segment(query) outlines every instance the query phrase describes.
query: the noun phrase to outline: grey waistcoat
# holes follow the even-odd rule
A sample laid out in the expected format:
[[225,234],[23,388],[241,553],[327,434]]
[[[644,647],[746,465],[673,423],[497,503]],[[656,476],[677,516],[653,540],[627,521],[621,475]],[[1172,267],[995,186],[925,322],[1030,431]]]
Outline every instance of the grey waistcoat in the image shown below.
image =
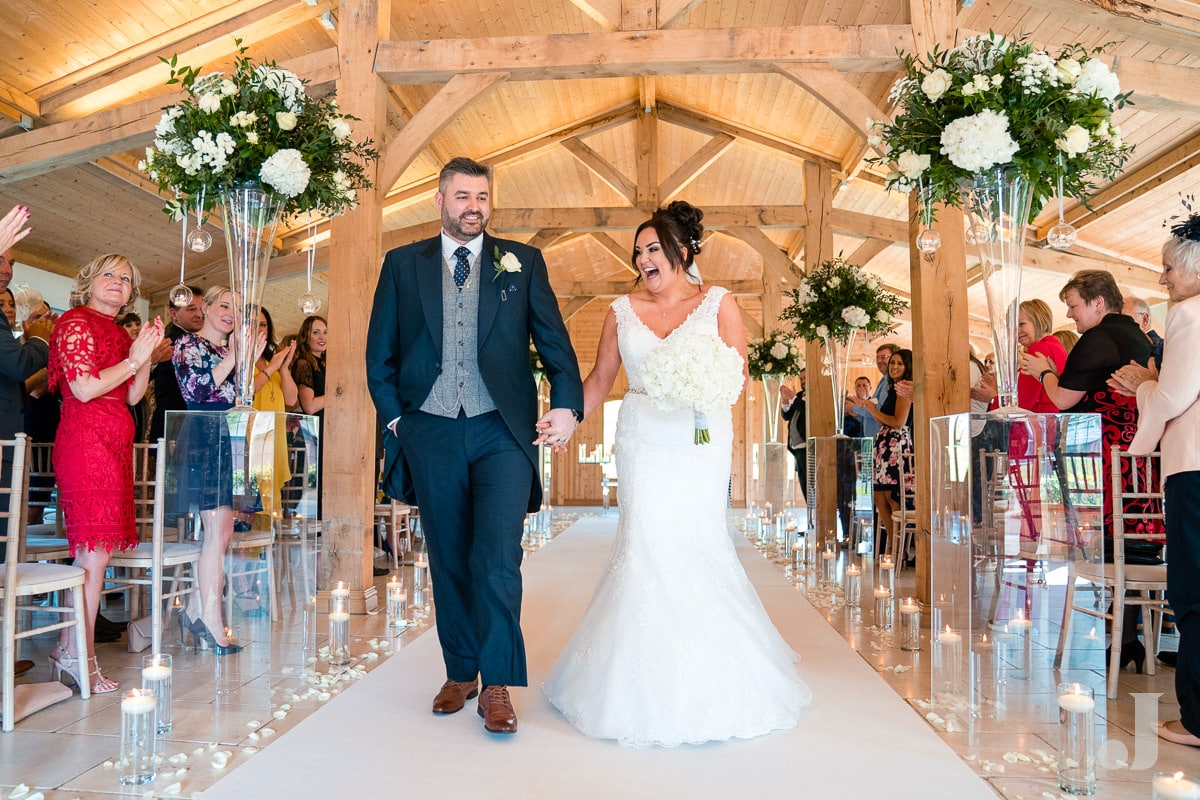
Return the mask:
[[441,371],[422,407],[420,411],[437,416],[453,418],[458,416],[461,409],[469,418],[497,409],[480,376],[478,361],[478,302],[480,282],[478,260],[476,258],[469,277],[462,289],[455,287],[451,271],[445,264],[442,270],[443,323]]

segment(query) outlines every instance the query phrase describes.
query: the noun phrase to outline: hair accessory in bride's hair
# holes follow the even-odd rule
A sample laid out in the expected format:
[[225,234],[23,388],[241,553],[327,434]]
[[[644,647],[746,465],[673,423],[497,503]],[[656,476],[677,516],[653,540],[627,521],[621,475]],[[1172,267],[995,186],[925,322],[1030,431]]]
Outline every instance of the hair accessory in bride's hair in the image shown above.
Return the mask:
[[693,255],[698,255],[701,251],[701,241],[697,238],[693,237],[690,241],[690,245]]
[[1195,242],[1200,242],[1200,213],[1192,210],[1195,202],[1193,194],[1186,195],[1180,194],[1181,203],[1188,214],[1181,222],[1170,224],[1175,220],[1179,219],[1181,215],[1174,215],[1164,222],[1164,226],[1170,226],[1171,233],[1174,237]]

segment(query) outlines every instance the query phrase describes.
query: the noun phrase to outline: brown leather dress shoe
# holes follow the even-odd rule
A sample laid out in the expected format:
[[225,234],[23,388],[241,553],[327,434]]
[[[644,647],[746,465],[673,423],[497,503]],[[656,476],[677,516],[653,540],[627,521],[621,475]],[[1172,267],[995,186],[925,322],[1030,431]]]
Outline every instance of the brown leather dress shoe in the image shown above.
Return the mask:
[[508,734],[515,733],[517,729],[517,719],[506,686],[495,685],[484,688],[478,700],[478,715],[483,718],[485,730],[493,733]]
[[455,713],[464,707],[466,700],[476,697],[479,692],[476,681],[466,682],[459,682],[447,680],[434,698],[432,709],[435,714],[450,714]]

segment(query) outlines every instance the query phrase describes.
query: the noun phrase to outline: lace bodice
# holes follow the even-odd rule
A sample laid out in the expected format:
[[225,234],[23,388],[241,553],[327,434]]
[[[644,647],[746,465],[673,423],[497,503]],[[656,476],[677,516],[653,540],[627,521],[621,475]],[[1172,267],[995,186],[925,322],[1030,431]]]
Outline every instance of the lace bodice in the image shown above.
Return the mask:
[[660,338],[639,318],[633,308],[628,296],[622,296],[612,303],[617,323],[619,352],[626,371],[630,392],[644,392],[644,385],[641,373],[641,365],[647,355],[661,344],[682,331],[687,330],[714,335],[718,335],[718,312],[721,301],[727,292],[725,288],[713,286],[709,289],[703,299],[681,324],[664,337]]
[[[69,384],[84,374],[98,378],[100,371],[127,358],[130,352],[131,340],[124,328],[116,325],[113,317],[84,306],[68,310],[58,321],[51,336],[48,377],[51,390],[59,389],[65,399],[73,398]],[[119,384],[106,394],[124,403],[128,381]]]

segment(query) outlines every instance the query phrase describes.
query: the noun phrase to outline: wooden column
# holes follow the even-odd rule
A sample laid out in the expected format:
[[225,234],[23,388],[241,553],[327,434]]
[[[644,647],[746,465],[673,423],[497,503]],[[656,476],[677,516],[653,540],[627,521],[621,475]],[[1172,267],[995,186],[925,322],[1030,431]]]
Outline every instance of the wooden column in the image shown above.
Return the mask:
[[[943,245],[936,253],[926,256],[915,248],[915,238],[921,229],[915,199],[909,199],[909,234],[915,390],[914,413],[917,572],[917,593],[927,603],[930,595],[930,479],[929,420],[934,417],[969,411],[969,340],[964,237],[962,213],[958,209],[938,206],[936,228],[940,231]],[[936,46],[945,51],[956,45],[958,4],[955,0],[909,0],[915,53],[923,57]]]
[[[375,290],[381,257],[382,198],[387,187],[378,186],[378,164],[367,171],[376,187],[358,192],[358,208],[331,222],[329,304],[327,319],[330,334],[323,447],[323,558],[318,587],[325,593],[340,579],[351,588],[351,610],[360,614],[374,609],[377,604],[373,582],[373,515],[378,467],[375,456],[375,414],[364,377],[366,326],[363,314]],[[386,123],[385,108],[386,87],[372,71],[379,40],[386,38],[390,17],[390,0],[342,0],[339,7],[338,34],[339,63],[338,100],[344,113],[360,118],[352,124],[355,137],[383,141]]]

